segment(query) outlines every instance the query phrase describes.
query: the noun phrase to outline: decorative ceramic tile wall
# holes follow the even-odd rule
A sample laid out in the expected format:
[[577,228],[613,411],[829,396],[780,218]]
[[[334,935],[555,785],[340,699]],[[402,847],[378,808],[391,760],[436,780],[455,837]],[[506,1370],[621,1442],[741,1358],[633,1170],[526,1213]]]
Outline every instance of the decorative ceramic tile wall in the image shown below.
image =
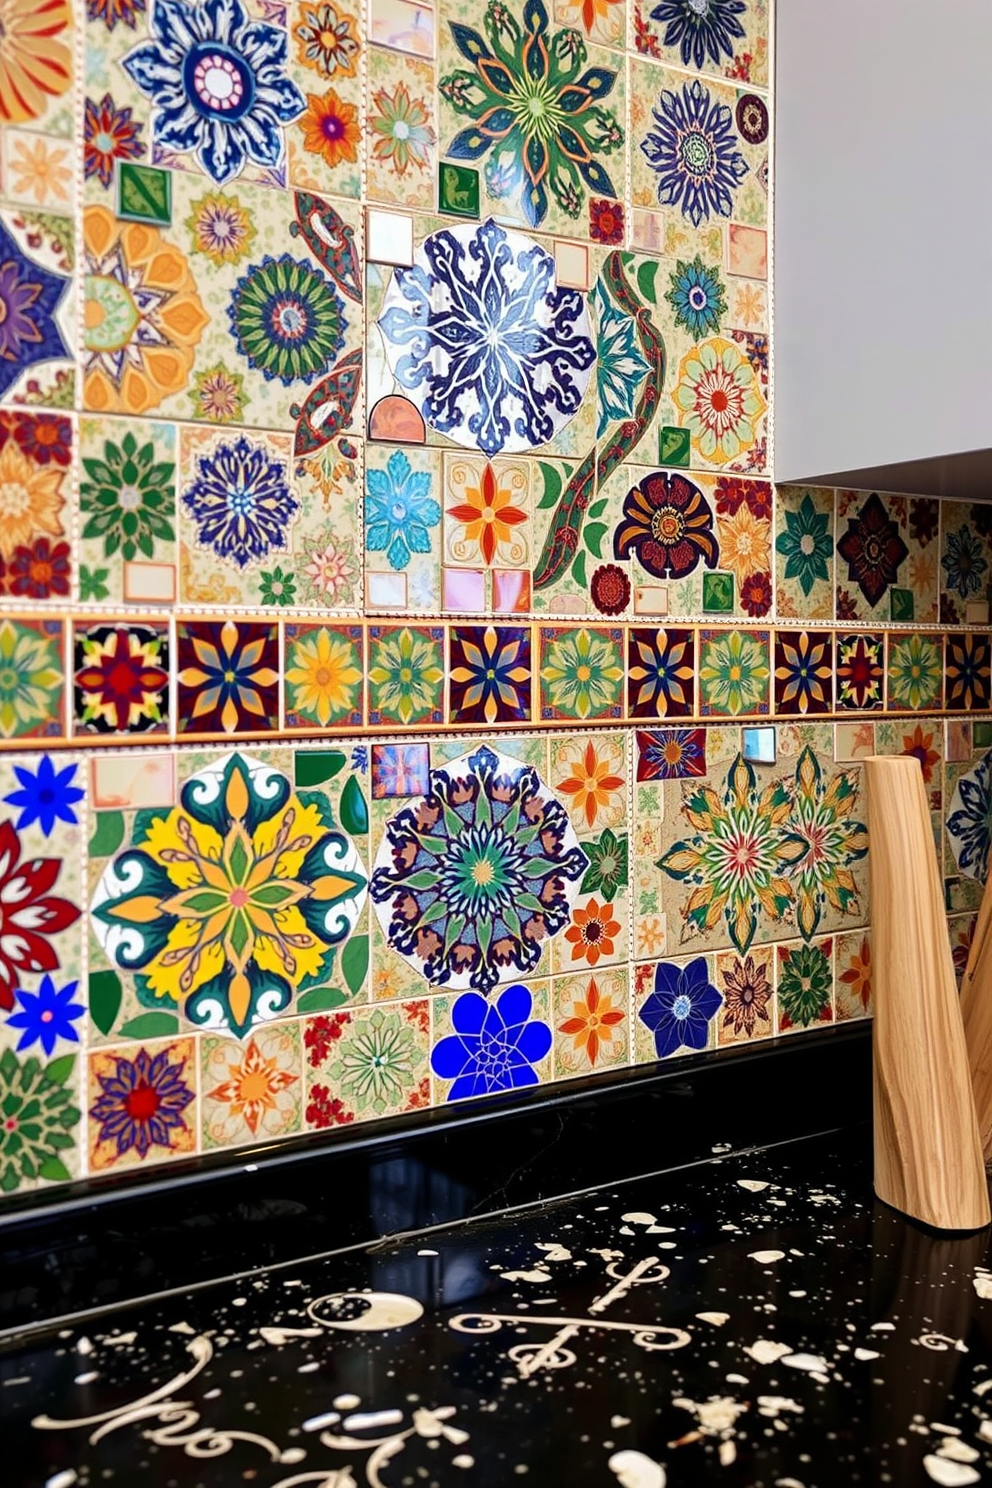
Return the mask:
[[486,1095],[867,1016],[872,1006],[862,759],[876,750],[914,754],[927,781],[960,971],[988,865],[992,743],[992,508],[867,492],[772,488],[769,17],[765,0],[479,0],[228,0],[51,0],[43,19],[8,6],[0,58],[0,1194],[9,1195]]

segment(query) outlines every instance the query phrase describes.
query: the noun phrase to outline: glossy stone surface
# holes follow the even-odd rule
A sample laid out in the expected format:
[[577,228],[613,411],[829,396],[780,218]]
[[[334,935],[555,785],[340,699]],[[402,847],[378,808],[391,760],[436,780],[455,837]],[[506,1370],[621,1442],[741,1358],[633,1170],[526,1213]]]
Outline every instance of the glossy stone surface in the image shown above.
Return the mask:
[[[18,1467],[9,1484],[126,1482],[132,1484],[378,1485],[633,1484],[670,1484],[778,1485],[975,1483],[992,1463],[984,1394],[992,1378],[992,1301],[986,1236],[931,1237],[872,1200],[869,1129],[862,1127],[769,1149],[720,1156],[681,1172],[642,1178],[559,1202],[244,1276],[8,1341],[0,1360],[5,1453]],[[645,1141],[645,1164],[660,1155]]]

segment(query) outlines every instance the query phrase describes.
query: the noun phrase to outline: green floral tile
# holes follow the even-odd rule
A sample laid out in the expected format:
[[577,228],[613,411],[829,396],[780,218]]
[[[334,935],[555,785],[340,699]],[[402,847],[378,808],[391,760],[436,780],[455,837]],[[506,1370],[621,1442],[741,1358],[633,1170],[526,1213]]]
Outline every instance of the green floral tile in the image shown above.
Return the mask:
[[775,596],[778,617],[784,618],[833,620],[834,615],[834,491],[830,489],[779,485],[776,489]]
[[[588,235],[590,198],[615,200],[624,190],[625,74],[621,56],[586,41],[581,32],[561,32],[544,0],[534,0],[526,7],[510,6],[491,0],[485,7],[463,5],[441,22],[439,36],[440,147],[442,160],[478,162],[482,173],[483,216],[491,213],[529,227],[573,237]],[[517,120],[509,130],[497,121],[504,116]],[[485,65],[489,57],[498,58],[498,66]]]
[[623,633],[620,629],[601,627],[559,627],[542,627],[540,634],[540,706],[542,719],[570,719],[578,721],[600,718],[620,718],[623,710]]
[[778,1007],[778,1033],[784,1033],[804,1029],[834,1021],[834,941],[828,937],[804,944],[780,945],[776,947],[776,992]]
[[175,425],[160,422],[102,417],[80,420],[81,467],[80,490],[80,599],[169,603],[178,597],[177,509],[178,451]]
[[941,636],[916,633],[905,636],[890,632],[887,638],[887,701],[889,710],[903,712],[921,712],[941,708],[943,700],[943,645]]
[[429,1058],[431,1019],[431,1001],[423,999],[399,1004],[381,1004],[374,1007],[337,1012],[306,1020],[303,1033],[306,1076],[305,1118],[308,1129],[322,1129],[423,1108],[430,1104]]
[[700,692],[700,711],[703,716],[726,716],[762,715],[769,713],[771,676],[769,652],[770,638],[768,631],[719,631],[704,629],[699,632],[700,660],[699,680]]
[[373,725],[404,727],[422,723],[439,723],[443,721],[444,649],[444,629],[440,627],[414,626],[374,626],[369,627],[368,691],[369,697],[369,722]]

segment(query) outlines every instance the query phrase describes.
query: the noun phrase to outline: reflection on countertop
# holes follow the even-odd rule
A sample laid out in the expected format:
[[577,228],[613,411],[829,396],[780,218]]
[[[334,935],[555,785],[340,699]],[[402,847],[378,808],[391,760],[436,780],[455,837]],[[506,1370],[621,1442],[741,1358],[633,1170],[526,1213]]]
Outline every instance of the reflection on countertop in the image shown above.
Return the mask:
[[126,1482],[129,1488],[212,1488],[249,1481],[259,1488],[377,1488],[595,1485],[656,1488],[719,1482],[730,1488],[819,1488],[834,1483],[970,1484],[992,1471],[992,1287],[988,1231],[960,1238],[931,1235],[872,1200],[869,1131],[862,1127],[623,1184],[488,1220],[382,1242],[359,1251],[284,1267],[7,1341],[0,1358],[0,1408],[8,1488]]

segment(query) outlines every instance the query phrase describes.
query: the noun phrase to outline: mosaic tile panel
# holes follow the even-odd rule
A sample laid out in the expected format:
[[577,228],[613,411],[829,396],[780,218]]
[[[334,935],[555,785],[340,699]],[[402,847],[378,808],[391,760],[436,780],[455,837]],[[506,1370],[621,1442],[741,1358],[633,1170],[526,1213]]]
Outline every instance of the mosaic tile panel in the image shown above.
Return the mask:
[[439,1105],[789,1035],[872,1014],[863,759],[878,750],[917,758],[928,794],[959,975],[988,869],[992,779],[992,518],[983,504],[772,483],[770,25],[766,0],[704,7],[663,0],[497,0],[361,7],[348,0],[175,0],[169,4],[57,5],[44,36],[18,32],[25,86],[0,77],[0,852],[0,1192],[51,1195],[68,1181],[333,1132]]

